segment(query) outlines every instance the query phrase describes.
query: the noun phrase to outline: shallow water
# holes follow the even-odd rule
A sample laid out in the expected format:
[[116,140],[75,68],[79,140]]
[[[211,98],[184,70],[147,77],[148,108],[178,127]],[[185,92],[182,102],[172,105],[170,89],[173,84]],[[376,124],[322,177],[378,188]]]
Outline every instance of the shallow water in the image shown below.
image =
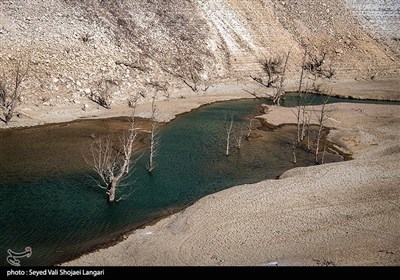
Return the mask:
[[[0,265],[6,265],[7,248],[19,252],[29,245],[33,253],[29,259],[21,259],[22,265],[50,265],[72,257],[109,241],[120,234],[184,207],[204,196],[235,185],[257,182],[269,178],[275,178],[293,166],[289,135],[295,134],[294,128],[284,127],[272,132],[254,130],[257,137],[243,140],[241,150],[235,150],[233,142],[230,157],[225,157],[225,141],[224,116],[234,114],[234,131],[247,126],[246,116],[258,113],[261,100],[244,100],[212,104],[178,117],[172,122],[159,129],[160,145],[156,160],[157,166],[151,175],[146,171],[147,149],[138,153],[142,155],[128,181],[136,191],[128,199],[116,205],[108,205],[104,191],[96,187],[89,175],[93,175],[84,160],[93,137],[100,137],[110,132],[121,132],[127,123],[124,118],[101,120],[86,120],[69,123],[30,128],[0,131],[0,253]],[[314,155],[298,150],[296,167],[314,164]],[[326,161],[341,160],[336,155]],[[140,126],[145,127],[148,123],[141,121]]]

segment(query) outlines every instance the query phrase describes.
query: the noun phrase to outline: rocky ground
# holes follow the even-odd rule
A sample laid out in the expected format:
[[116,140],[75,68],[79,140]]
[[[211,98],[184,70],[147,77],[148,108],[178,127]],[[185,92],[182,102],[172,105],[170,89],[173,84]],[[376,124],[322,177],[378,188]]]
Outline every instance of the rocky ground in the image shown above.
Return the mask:
[[[301,60],[305,49],[313,56],[326,51],[326,64],[335,68],[337,80],[399,79],[399,41],[397,37],[399,19],[396,3],[386,1],[370,2],[343,0],[334,2],[323,0],[280,1],[270,0],[225,0],[209,1],[201,0],[179,1],[175,0],[161,1],[114,1],[86,0],[82,1],[46,0],[42,1],[26,0],[8,0],[0,2],[0,76],[5,86],[12,88],[16,62],[30,65],[27,77],[21,85],[22,95],[18,109],[28,108],[19,115],[29,115],[29,110],[37,110],[54,114],[67,107],[77,109],[80,113],[77,117],[86,116],[82,106],[96,107],[86,96],[104,90],[101,82],[108,81],[108,90],[113,106],[128,106],[128,101],[137,95],[141,102],[148,102],[156,91],[160,101],[185,94],[202,95],[209,86],[218,83],[251,82],[250,75],[261,75],[261,60],[278,55],[282,55],[291,49],[287,77],[294,80],[299,76]],[[193,92],[190,87],[198,89]]]

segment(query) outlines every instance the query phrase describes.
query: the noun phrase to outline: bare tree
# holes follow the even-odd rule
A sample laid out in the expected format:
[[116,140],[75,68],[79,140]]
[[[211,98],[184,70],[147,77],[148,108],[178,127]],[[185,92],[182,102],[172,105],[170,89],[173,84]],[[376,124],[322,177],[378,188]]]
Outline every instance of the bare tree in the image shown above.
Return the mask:
[[303,79],[304,77],[305,63],[307,55],[307,50],[305,50],[302,61],[300,77],[299,84],[298,93],[301,93],[302,91]]
[[324,164],[324,161],[326,149],[326,144],[324,141],[323,151],[321,160],[321,164]]
[[248,127],[246,135],[246,139],[248,140],[250,138],[252,130],[252,123],[254,119],[255,118],[251,117],[249,119]]
[[87,96],[89,99],[103,107],[107,109],[111,109],[112,99],[112,97],[111,90],[118,86],[118,82],[116,80],[102,77],[96,84],[95,89],[90,92]]
[[186,78],[183,76],[181,76],[181,78],[186,85],[190,88],[191,88],[192,91],[197,92],[198,90],[198,83],[200,80],[200,79],[197,73],[192,69],[190,69],[188,74]]
[[152,172],[152,171],[155,167],[154,162],[154,158],[156,154],[157,150],[158,143],[158,139],[156,131],[156,122],[155,117],[156,109],[155,98],[156,100],[156,95],[154,95],[152,101],[152,105],[151,112],[152,110],[151,118],[152,122],[150,136],[150,150],[148,167],[147,168],[148,172]]
[[[272,98],[275,104],[280,105],[280,102],[283,97],[285,93],[283,87],[285,79],[285,74],[289,57],[291,52],[291,48],[286,55],[285,62],[283,56],[277,55],[278,56],[268,58],[265,62],[262,63],[263,69],[267,77],[265,82],[261,77],[249,76],[259,84],[267,88],[275,88],[276,90],[274,97]],[[257,98],[261,98],[257,94],[246,90],[245,91],[251,94]],[[267,94],[264,98],[270,98]]]
[[305,70],[312,75],[314,80],[318,78],[326,79],[330,79],[334,76],[335,72],[334,68],[333,68],[332,64],[328,65],[326,65],[326,52],[321,53],[323,54],[318,54],[313,56],[309,58],[309,60],[303,63],[302,68],[304,70]]
[[240,129],[234,133],[234,137],[236,142],[235,148],[236,146],[237,150],[240,150],[241,148],[242,142],[244,134],[242,129]]
[[[131,185],[127,194],[124,188],[129,187],[124,182],[124,181],[132,170],[133,167],[137,160],[132,160],[131,158],[133,149],[137,134],[135,122],[135,116],[133,112],[130,122],[130,127],[117,141],[110,136],[100,139],[94,142],[91,149],[91,153],[92,157],[91,161],[85,160],[92,166],[98,177],[95,181],[99,187],[106,190],[108,203],[114,203],[126,198],[134,192]],[[120,196],[116,197],[118,193]]]
[[169,83],[167,82],[151,81],[147,83],[149,84],[147,85],[149,85],[157,92],[162,92],[160,91],[167,92]]
[[322,136],[322,132],[324,128],[325,123],[327,118],[327,114],[328,112],[326,109],[326,104],[328,103],[330,96],[329,94],[328,96],[326,96],[322,105],[322,106],[318,116],[317,114],[318,126],[318,131],[316,140],[316,144],[315,159],[316,163],[319,163],[319,154],[320,144]]
[[226,138],[226,151],[225,155],[228,156],[229,156],[230,150],[230,140],[232,132],[233,124],[234,120],[234,116],[231,112],[230,117],[230,121],[228,122],[226,114],[225,116],[225,120]]
[[310,139],[310,115],[307,115],[306,120],[306,126],[305,130],[306,128],[307,138],[307,148],[309,152],[311,150]]
[[301,104],[303,99],[302,95],[299,91],[298,93],[297,100],[296,111],[294,111],[295,116],[296,114],[297,124],[297,142],[300,142],[301,140],[300,130],[301,116],[301,112],[302,104]]
[[267,59],[264,63],[263,65],[263,69],[266,74],[267,74],[268,78],[267,83],[267,87],[270,87],[278,81],[284,70],[285,69],[282,69],[283,58],[280,56],[275,56],[277,57]]
[[268,58],[262,63],[264,72],[267,76],[267,81],[265,82],[262,78],[258,77],[255,77],[251,76],[252,79],[262,85],[266,87],[273,87],[278,81],[283,71],[282,65],[283,63],[283,57],[279,55],[276,55],[278,56]]
[[22,83],[26,77],[29,69],[29,63],[28,61],[24,67],[24,64],[21,60],[16,62],[15,71],[5,72],[0,76],[0,99],[1,107],[4,118],[0,118],[7,126],[14,115],[15,109],[17,105],[21,98],[21,92],[20,88]]
[[292,143],[291,147],[292,145],[292,147],[293,163],[295,164],[297,163],[296,150],[297,147],[299,143],[295,140],[293,140]]
[[198,60],[198,54],[193,52],[190,48],[185,47],[176,45],[175,47],[178,55],[177,56],[170,65],[166,65],[163,63],[159,63],[162,69],[167,73],[179,79],[193,91],[196,92],[198,91],[202,80],[201,73],[204,69],[204,65],[203,62]]
[[302,125],[301,132],[300,141],[303,141],[305,136],[306,136],[307,122],[309,122],[309,114],[308,114],[306,105],[302,105]]
[[291,51],[291,49],[289,49],[288,53],[287,53],[283,69],[282,73],[280,76],[279,81],[277,87],[275,96],[273,100],[275,104],[277,104],[279,107],[281,99],[284,97],[285,93],[284,89],[283,89],[285,78],[285,76],[287,65]]

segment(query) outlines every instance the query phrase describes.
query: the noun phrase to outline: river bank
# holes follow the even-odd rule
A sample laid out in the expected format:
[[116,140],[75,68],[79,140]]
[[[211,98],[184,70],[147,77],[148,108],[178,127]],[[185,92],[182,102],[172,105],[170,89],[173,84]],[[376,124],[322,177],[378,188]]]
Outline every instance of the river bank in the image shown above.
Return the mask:
[[[328,127],[332,127],[329,140],[340,145],[348,152],[353,154],[354,160],[290,170],[281,175],[279,180],[269,180],[254,184],[234,187],[205,197],[186,209],[145,228],[137,230],[117,245],[88,254],[62,265],[400,265],[400,250],[398,229],[400,225],[400,172],[400,148],[398,142],[400,134],[400,117],[397,106],[365,104],[331,104]],[[275,107],[262,117],[267,121],[277,124],[290,122],[292,112],[287,108]]]
[[[35,126],[53,123],[62,123],[80,119],[87,119],[108,118],[124,116],[130,116],[133,110],[128,105],[127,100],[115,100],[110,110],[104,108],[84,97],[80,97],[68,102],[61,101],[53,103],[46,102],[42,103],[27,103],[19,104],[16,110],[15,115],[8,126],[0,121],[0,129],[19,127]],[[172,89],[168,94],[168,99],[164,94],[159,94],[157,98],[157,110],[156,119],[160,122],[169,122],[178,115],[192,110],[204,105],[219,101],[231,100],[254,97],[251,93],[261,96],[273,94],[273,89],[267,89],[258,85],[252,81],[238,81],[234,82],[222,82],[212,85],[205,91],[193,92],[188,87]],[[377,100],[400,100],[400,95],[398,89],[400,86],[400,79],[365,80],[345,79],[338,79],[325,84],[324,89],[330,89],[333,96],[344,98],[366,99]],[[151,114],[151,99],[140,98],[137,103],[136,116],[144,118],[150,118]],[[298,79],[288,79],[285,88],[289,91],[293,91],[297,90]]]
[[[89,119],[108,118],[126,116],[130,116],[133,110],[128,104],[127,100],[115,100],[110,109],[106,109],[84,97],[73,99],[73,102],[61,102],[57,104],[21,104],[16,110],[15,116],[7,127],[4,123],[0,123],[0,128],[24,127],[42,125],[52,123],[61,123],[68,122],[79,119]],[[171,91],[167,99],[161,92],[156,99],[157,112],[156,113],[156,121],[163,122],[169,122],[178,115],[192,110],[204,105],[219,101],[232,100],[244,98],[251,98],[252,96],[243,90],[248,88],[255,92],[261,90],[254,84],[246,84],[239,83],[235,84],[217,84],[208,88],[206,92],[193,92],[187,88],[176,89]],[[151,99],[139,98],[136,109],[136,116],[144,118],[151,118]]]

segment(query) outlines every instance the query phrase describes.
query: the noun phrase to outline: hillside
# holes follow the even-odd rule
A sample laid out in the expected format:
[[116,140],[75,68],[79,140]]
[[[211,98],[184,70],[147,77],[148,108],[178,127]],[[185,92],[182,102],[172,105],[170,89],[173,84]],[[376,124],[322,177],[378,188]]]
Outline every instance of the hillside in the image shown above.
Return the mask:
[[91,103],[84,96],[92,91],[101,80],[108,79],[114,81],[116,86],[112,89],[113,103],[127,104],[127,100],[140,91],[146,100],[157,89],[167,98],[180,88],[190,91],[183,81],[194,87],[195,82],[202,89],[222,81],[251,81],[249,74],[260,72],[260,60],[286,52],[291,49],[288,78],[296,78],[305,48],[311,53],[327,52],[327,59],[337,71],[337,77],[349,79],[394,78],[398,80],[400,56],[399,5],[398,1],[320,0],[277,1],[273,0],[190,0],[186,1],[166,0],[111,1],[107,0],[42,0],[0,1],[0,64],[3,70],[12,67],[17,60],[31,61],[29,76],[23,84],[23,103],[26,108],[42,107],[48,111],[49,107],[66,106],[75,106],[80,109],[83,102]]

